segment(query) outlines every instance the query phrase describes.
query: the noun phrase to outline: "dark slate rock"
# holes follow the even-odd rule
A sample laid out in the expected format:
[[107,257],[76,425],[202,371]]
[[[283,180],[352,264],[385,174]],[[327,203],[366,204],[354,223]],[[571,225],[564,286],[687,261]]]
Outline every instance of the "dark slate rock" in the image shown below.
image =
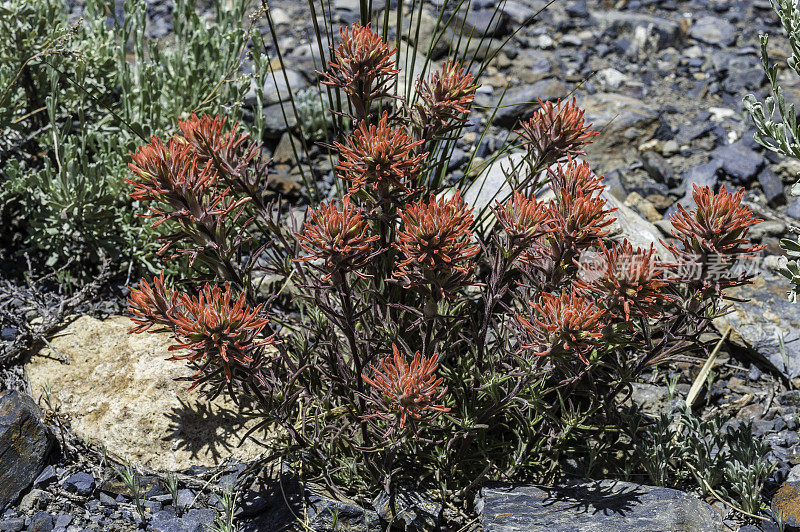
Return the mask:
[[588,532],[592,531],[615,532],[638,530],[697,532],[718,532],[723,528],[719,515],[712,507],[692,495],[668,488],[644,486],[626,482],[606,480],[556,487],[516,486],[490,486],[482,489],[477,503],[484,532]]
[[[686,171],[681,174],[682,183],[681,187],[685,196],[678,201],[685,209],[690,210],[696,206],[692,194],[694,186],[702,187],[707,186],[715,190],[718,182],[718,173],[721,168],[721,161],[717,160],[713,160],[708,163],[694,167]],[[673,205],[667,212],[665,217],[669,218],[673,212],[677,212],[677,206]]]
[[178,492],[178,497],[176,503],[178,508],[186,508],[190,506],[193,502],[197,494],[193,490],[187,489],[180,489]]
[[264,133],[263,131],[264,140],[277,140],[289,129],[293,129],[297,127],[297,120],[290,104],[285,103],[281,104],[276,104],[265,107],[263,111],[264,115]]
[[748,184],[758,173],[764,165],[764,157],[758,153],[749,148],[743,141],[742,141],[716,148],[712,154],[712,158],[720,162],[722,169],[735,185],[739,186]]
[[58,479],[56,471],[53,465],[48,465],[37,477],[34,481],[33,485],[38,487],[46,485]]
[[88,495],[95,489],[95,478],[91,474],[83,472],[79,472],[72,475],[65,481],[64,486],[66,490],[84,496]]
[[675,178],[675,174],[673,169],[667,160],[662,156],[655,152],[649,151],[642,154],[641,161],[644,168],[652,179],[660,183],[664,183],[670,186],[674,186],[678,184]]
[[183,523],[185,524],[190,532],[201,532],[209,529],[213,524],[217,514],[216,514],[215,510],[207,508],[208,509],[190,509],[182,518]]
[[636,28],[643,28],[654,35],[657,50],[661,50],[673,45],[679,40],[681,35],[680,28],[677,22],[664,18],[638,13],[609,10],[609,11],[598,11],[593,13],[597,18],[617,36],[625,34],[631,36],[636,32]]
[[411,491],[401,491],[395,495],[395,515],[392,514],[390,497],[383,491],[373,501],[373,507],[381,518],[387,522],[392,522],[396,525],[402,526],[406,530],[431,530],[440,529],[439,516],[442,510],[442,505],[432,501],[422,493]]
[[712,16],[707,16],[701,18],[693,24],[689,31],[689,35],[693,38],[707,44],[722,46],[730,46],[735,40],[736,34],[736,30],[735,26],[723,18]]
[[32,398],[15,391],[0,392],[0,511],[18,498],[22,491],[29,487],[42,470],[51,446],[50,436],[40,417],[40,411]]
[[675,138],[679,145],[687,144],[692,141],[703,136],[714,129],[714,124],[704,121],[691,122],[693,123],[680,126]]
[[73,519],[73,515],[62,513],[57,516],[55,522],[55,528],[65,528],[70,525]]
[[464,20],[464,32],[468,35],[474,31],[473,35],[477,35],[491,37],[500,37],[508,34],[511,30],[510,19],[509,15],[503,11],[496,11],[493,7],[485,9],[469,9]]
[[269,505],[269,498],[266,494],[251,490],[249,490],[237,499],[237,516],[241,515],[243,517],[252,517],[257,515],[264,511]]
[[101,491],[98,498],[101,505],[111,508],[117,507],[118,503],[115,499]]
[[[725,294],[740,301],[731,301],[733,312],[714,320],[718,330],[723,331],[729,326],[733,327],[731,341],[738,346],[748,350],[791,379],[800,375],[800,306],[789,302],[786,296],[790,284],[784,277],[765,271],[753,271],[758,274],[752,284],[727,290]],[[781,346],[781,336],[784,348],[782,353]]]
[[566,96],[567,90],[564,84],[555,78],[548,78],[529,85],[524,85],[508,90],[501,103],[501,107],[494,116],[493,124],[509,129],[514,127],[517,122],[530,118],[539,107],[537,98],[543,101],[556,100]]
[[27,529],[28,532],[52,532],[54,528],[54,524],[53,517],[49,513],[43,512],[38,512],[33,517]]
[[786,209],[785,214],[792,217],[796,219],[800,219],[800,197],[796,197],[798,198],[793,199],[789,205]]
[[20,517],[14,518],[7,519],[0,521],[0,531],[5,532],[18,532],[22,531],[25,527],[25,518]]
[[782,181],[767,165],[762,170],[758,175],[758,180],[768,203],[772,206],[777,206],[783,204],[785,200]]

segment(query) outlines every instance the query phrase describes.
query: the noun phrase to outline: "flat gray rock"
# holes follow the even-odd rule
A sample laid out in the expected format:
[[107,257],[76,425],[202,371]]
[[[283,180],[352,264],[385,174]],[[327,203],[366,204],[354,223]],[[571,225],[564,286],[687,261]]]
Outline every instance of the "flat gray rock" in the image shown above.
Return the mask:
[[790,285],[784,277],[764,271],[753,280],[753,284],[727,290],[725,294],[734,298],[748,300],[743,302],[734,301],[732,312],[715,320],[715,325],[720,332],[724,332],[728,326],[732,327],[731,341],[738,346],[749,350],[781,372],[790,379],[800,376],[800,305],[789,302],[786,295]]
[[630,532],[716,532],[722,530],[721,517],[712,507],[690,494],[667,488],[646,486],[626,482],[605,480],[558,487],[516,486],[492,486],[483,488],[479,496],[478,505],[484,532]]

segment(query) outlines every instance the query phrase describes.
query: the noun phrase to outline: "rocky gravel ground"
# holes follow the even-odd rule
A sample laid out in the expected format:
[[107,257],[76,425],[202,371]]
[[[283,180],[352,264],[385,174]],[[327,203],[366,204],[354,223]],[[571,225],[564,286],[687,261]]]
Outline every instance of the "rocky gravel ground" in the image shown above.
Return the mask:
[[[472,128],[459,140],[451,169],[454,180],[460,177],[469,155],[488,160],[517,121],[535,111],[535,98],[554,99],[572,94],[603,133],[587,155],[598,172],[605,174],[609,192],[618,203],[628,207],[629,226],[653,226],[658,238],[669,236],[669,217],[678,202],[690,204],[692,184],[746,188],[747,204],[767,220],[755,229],[756,239],[768,246],[755,268],[764,280],[738,294],[752,302],[735,304],[733,315],[718,323],[721,332],[730,326],[732,334],[716,362],[714,380],[701,398],[703,412],[723,411],[737,420],[752,421],[757,435],[770,444],[776,467],[764,492],[769,499],[779,489],[788,508],[800,503],[800,307],[784,302],[785,285],[773,272],[780,253],[778,240],[800,231],[800,200],[787,193],[800,169],[800,164],[779,159],[754,144],[752,124],[744,118],[741,100],[746,93],[765,94],[765,78],[759,62],[759,33],[770,32],[770,55],[785,58],[789,50],[768,0],[622,0],[615,2],[564,0],[549,4],[539,0],[508,0],[496,26],[485,27],[496,5],[492,0],[474,0],[464,26],[492,35],[477,54],[491,52],[508,36],[512,37],[483,74]],[[20,451],[25,469],[0,472],[0,488],[11,478],[21,479],[0,495],[0,531],[156,530],[161,531],[200,531],[212,525],[224,503],[218,495],[209,495],[209,487],[223,487],[247,472],[244,464],[184,471],[177,494],[170,494],[162,478],[145,475],[141,478],[145,521],[138,516],[135,500],[104,461],[102,450],[61,442],[36,427],[56,423],[19,395],[0,395],[0,437],[21,425],[31,445]],[[237,498],[235,514],[241,530],[271,530],[298,525],[292,514],[307,514],[307,527],[327,529],[334,514],[345,516],[354,529],[371,529],[372,512],[332,500],[291,480],[279,485],[266,478],[248,478],[247,487]],[[611,519],[602,524],[605,530],[675,530],[680,519],[664,509],[680,507],[696,530],[777,530],[771,523],[747,522],[718,502],[703,506],[663,490],[647,491],[642,511],[627,510],[628,521]],[[315,84],[315,44],[308,41],[313,30],[306,2],[279,0],[269,3],[293,90]],[[276,161],[275,180],[282,192],[299,197],[302,190],[299,171],[288,151],[288,132],[278,98],[287,89],[272,85],[265,103],[265,141]],[[493,488],[483,492],[481,520],[471,526],[491,530],[521,530],[520,524],[492,517],[512,513],[508,493]],[[663,374],[638,388],[634,400],[653,411],[669,408]],[[171,2],[149,1],[150,36],[168,39],[171,28]],[[689,359],[674,366],[679,397],[684,397],[704,361]],[[575,530],[575,505],[566,505],[552,522],[538,522],[531,530]],[[346,24],[360,19],[357,0],[332,0],[335,21]],[[430,5],[416,41],[419,49],[430,42],[434,10]],[[800,81],[791,77],[781,81],[789,100],[800,102]],[[331,184],[330,162],[322,158],[314,165],[323,188]],[[410,528],[426,529],[432,525],[422,510],[406,515]],[[544,496],[540,492],[515,493],[515,498],[536,505]],[[119,299],[101,304],[107,313],[121,312]],[[434,61],[443,59],[448,42],[434,48]],[[493,116],[486,110],[499,102],[503,107]],[[80,15],[81,1],[72,1],[73,12]],[[633,488],[624,486],[613,493],[629,493]],[[542,8],[534,22],[528,19]]]

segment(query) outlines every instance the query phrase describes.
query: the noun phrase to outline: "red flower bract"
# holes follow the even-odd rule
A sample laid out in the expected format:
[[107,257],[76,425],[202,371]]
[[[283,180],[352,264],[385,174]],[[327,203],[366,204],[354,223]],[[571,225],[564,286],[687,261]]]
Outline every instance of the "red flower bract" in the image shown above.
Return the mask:
[[669,284],[664,278],[664,269],[659,262],[652,245],[648,250],[636,249],[625,239],[621,244],[615,242],[609,247],[600,242],[600,254],[595,261],[580,261],[581,268],[576,286],[584,289],[593,296],[595,301],[615,317],[626,321],[640,317],[655,318],[660,314],[659,303],[669,301],[669,297],[661,291]]
[[426,203],[422,201],[405,206],[399,212],[402,225],[397,234],[398,242],[394,245],[401,253],[403,257],[393,275],[397,278],[403,280],[407,286],[428,291],[431,296],[438,298],[455,288],[469,284],[472,277],[474,265],[471,260],[478,252],[478,245],[471,243],[472,234],[470,228],[472,221],[471,209],[467,208],[457,192],[453,197],[437,199],[432,194]]
[[[379,368],[372,366],[373,376],[362,375],[364,381],[374,387],[383,397],[379,402],[386,408],[387,412],[377,412],[366,416],[390,420],[390,412],[399,417],[399,428],[403,430],[408,419],[419,420],[425,417],[429,418],[451,409],[433,403],[444,395],[446,388],[440,388],[443,382],[442,377],[437,377],[438,355],[435,354],[429,359],[416,352],[410,364],[394,343],[392,344],[393,356],[387,356],[382,360]],[[391,426],[388,435],[393,430]]]
[[580,109],[574,97],[570,102],[564,103],[559,101],[555,104],[549,101],[545,102],[539,100],[540,108],[532,118],[520,125],[521,129],[515,132],[520,135],[520,139],[527,152],[527,158],[532,165],[537,164],[546,167],[567,156],[574,156],[583,154],[582,147],[591,143],[591,139],[600,133],[591,129],[591,124],[584,124],[584,110]]
[[418,93],[422,103],[416,106],[417,115],[415,118],[419,127],[427,130],[427,139],[440,136],[450,132],[467,121],[466,115],[473,101],[477,87],[471,74],[467,72],[456,62],[446,62],[440,70],[434,71],[427,80],[419,79],[418,84]]
[[683,252],[705,256],[711,254],[722,256],[742,257],[747,256],[765,247],[751,244],[747,237],[749,227],[762,221],[755,218],[752,211],[741,204],[744,192],[744,187],[734,194],[727,191],[724,186],[716,194],[708,187],[700,187],[693,185],[693,198],[697,207],[689,213],[680,203],[677,211],[670,219],[674,228],[673,236],[683,244]]
[[548,169],[551,181],[551,189],[557,194],[565,195],[561,190],[566,190],[566,195],[575,196],[580,194],[585,195],[592,195],[601,193],[605,188],[600,177],[593,172],[587,161],[580,161],[568,156],[566,164],[558,164],[555,168]]
[[550,223],[550,213],[546,204],[538,202],[535,198],[529,198],[516,190],[512,197],[502,204],[498,203],[493,210],[498,222],[508,236],[511,245],[525,246],[551,230]]
[[367,236],[368,224],[363,220],[359,210],[350,203],[349,198],[345,197],[340,211],[333,203],[328,204],[322,203],[317,209],[309,208],[308,215],[309,220],[305,225],[302,232],[297,235],[301,245],[310,255],[295,260],[302,261],[323,260],[326,274],[323,280],[327,281],[333,276],[337,277],[347,272],[355,271],[366,263],[372,253],[371,243],[378,240],[380,236]]
[[246,302],[244,292],[235,297],[231,284],[226,283],[221,287],[207,283],[197,296],[184,293],[175,293],[165,288],[163,274],[155,278],[152,287],[143,279],[138,289],[132,288],[129,300],[129,309],[138,325],[129,332],[141,332],[154,323],[170,328],[179,343],[170,346],[169,351],[183,350],[188,352],[173,355],[170,360],[186,360],[198,367],[193,388],[221,372],[229,383],[237,376],[250,373],[257,369],[260,362],[260,349],[265,345],[277,343],[273,337],[258,339],[268,320],[260,315],[262,306],[252,308]]
[[388,125],[388,118],[385,111],[378,125],[370,125],[362,121],[356,131],[349,137],[347,146],[337,142],[333,143],[340,153],[340,160],[337,169],[341,171],[339,178],[352,182],[351,192],[355,192],[362,188],[366,188],[380,201],[410,192],[411,182],[419,171],[419,166],[427,154],[414,155],[414,149],[424,141],[414,141],[401,126],[392,130]]
[[388,95],[388,88],[398,71],[395,64],[395,51],[381,37],[366,27],[355,24],[351,29],[341,28],[341,43],[332,50],[329,68],[326,72],[321,72],[322,83],[339,88],[346,93],[355,107],[356,117],[360,120],[365,119],[370,100]]
[[588,355],[598,344],[602,333],[604,310],[600,308],[591,300],[574,288],[568,293],[558,295],[543,293],[538,302],[530,304],[535,314],[530,320],[518,315],[518,320],[531,341],[523,345],[522,349],[532,349],[537,356],[548,355],[559,358],[571,355],[577,356],[584,364],[589,364]]

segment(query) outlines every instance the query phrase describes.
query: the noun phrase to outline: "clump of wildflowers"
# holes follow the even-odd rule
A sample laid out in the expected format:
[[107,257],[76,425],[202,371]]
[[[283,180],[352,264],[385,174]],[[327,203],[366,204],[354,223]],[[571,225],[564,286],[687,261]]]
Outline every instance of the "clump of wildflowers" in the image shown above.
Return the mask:
[[591,139],[600,133],[591,129],[591,124],[586,124],[584,118],[585,111],[580,109],[574,97],[570,102],[543,102],[539,99],[540,107],[533,117],[520,124],[520,130],[516,131],[527,152],[526,159],[531,165],[540,168],[545,168],[567,156],[574,157],[584,154],[583,147],[591,143]]
[[[441,413],[451,410],[435,402],[443,398],[447,388],[442,386],[443,378],[436,376],[438,365],[438,355],[427,358],[417,351],[410,364],[396,345],[392,344],[393,355],[385,357],[381,362],[379,367],[372,366],[372,376],[363,375],[364,381],[373,387],[379,397],[375,401],[383,409],[364,417],[398,422],[397,428],[403,430],[409,420],[431,419]],[[384,437],[392,433],[396,429],[391,426]]]
[[437,300],[448,292],[470,283],[473,275],[474,264],[472,259],[478,252],[478,245],[471,242],[472,236],[470,229],[472,222],[471,209],[467,208],[459,194],[450,197],[437,199],[432,194],[427,200],[408,205],[401,209],[399,214],[401,223],[398,233],[396,246],[402,257],[393,275],[404,282],[405,286],[424,291]]
[[403,127],[391,128],[388,123],[388,116],[385,111],[377,126],[361,122],[358,128],[348,139],[348,144],[334,143],[340,154],[340,161],[336,168],[340,171],[339,177],[351,184],[351,194],[365,188],[378,203],[397,200],[410,193],[413,188],[413,182],[420,170],[420,165],[427,154],[414,154],[415,150],[424,141],[414,141],[407,133]]
[[390,47],[383,39],[368,27],[355,24],[350,29],[344,28],[340,31],[341,43],[337,46],[332,48],[332,58],[329,62],[328,70],[320,73],[323,79],[322,83],[343,90],[349,98],[353,106],[356,120],[361,121],[367,117],[371,102],[379,98],[390,96],[389,90],[398,72],[395,63],[396,50]]
[[303,231],[297,235],[301,245],[308,255],[294,260],[303,261],[321,260],[323,264],[319,267],[326,273],[322,280],[326,281],[333,277],[339,282],[346,273],[352,272],[359,273],[359,268],[363,267],[374,253],[373,245],[380,237],[376,235],[368,236],[369,228],[358,209],[350,202],[350,198],[345,197],[340,210],[332,202],[328,204],[322,203],[317,209],[309,208],[308,215],[309,221],[304,224]]
[[573,356],[588,365],[591,352],[597,347],[602,336],[604,309],[597,306],[593,300],[576,289],[559,295],[543,293],[538,301],[531,303],[533,314],[529,319],[518,314],[517,319],[527,335],[527,341],[522,348],[530,351],[537,356],[547,356],[570,363]]

